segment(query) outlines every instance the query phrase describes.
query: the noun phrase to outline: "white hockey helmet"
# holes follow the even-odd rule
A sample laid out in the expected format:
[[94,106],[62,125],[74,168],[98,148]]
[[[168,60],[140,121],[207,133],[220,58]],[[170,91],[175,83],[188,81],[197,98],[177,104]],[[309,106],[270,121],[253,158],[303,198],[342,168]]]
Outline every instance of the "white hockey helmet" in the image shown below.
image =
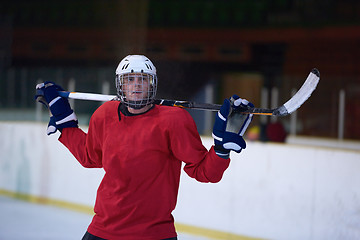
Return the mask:
[[[157,80],[156,69],[152,62],[146,57],[142,55],[128,55],[120,62],[116,70],[116,77],[115,81],[117,90],[118,98],[119,96],[121,102],[130,107],[135,109],[139,109],[147,105],[151,104],[154,100],[156,95],[157,87]],[[124,89],[128,81],[129,77],[134,76],[136,75],[142,79],[142,82],[146,80],[149,85],[150,86],[146,89],[147,93],[144,93],[142,99],[136,99],[136,101],[127,98]]]

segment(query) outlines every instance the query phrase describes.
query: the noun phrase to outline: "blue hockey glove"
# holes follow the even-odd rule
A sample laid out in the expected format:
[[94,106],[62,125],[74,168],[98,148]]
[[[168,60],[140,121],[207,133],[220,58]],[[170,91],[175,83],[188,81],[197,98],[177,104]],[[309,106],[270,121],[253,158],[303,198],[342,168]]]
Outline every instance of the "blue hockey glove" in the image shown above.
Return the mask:
[[60,97],[58,91],[64,91],[61,87],[57,85],[52,82],[44,82],[46,83],[41,83],[36,86],[36,92],[35,99],[48,107],[52,115],[49,122],[47,132],[48,135],[55,133],[59,128],[60,132],[63,128],[78,127],[78,122],[75,114],[66,98]]
[[215,146],[214,148],[217,155],[225,159],[229,158],[230,150],[232,150],[239,153],[241,150],[246,148],[246,144],[243,138],[243,136],[251,121],[254,114],[242,114],[241,112],[237,112],[238,110],[245,109],[250,107],[254,107],[254,105],[245,99],[240,99],[237,95],[233,95],[230,99],[225,99],[223,104],[221,108],[216,117],[212,135],[214,139]]
[[56,132],[57,131],[57,127],[55,118],[54,116],[50,116],[50,120],[47,127],[47,135],[50,135]]

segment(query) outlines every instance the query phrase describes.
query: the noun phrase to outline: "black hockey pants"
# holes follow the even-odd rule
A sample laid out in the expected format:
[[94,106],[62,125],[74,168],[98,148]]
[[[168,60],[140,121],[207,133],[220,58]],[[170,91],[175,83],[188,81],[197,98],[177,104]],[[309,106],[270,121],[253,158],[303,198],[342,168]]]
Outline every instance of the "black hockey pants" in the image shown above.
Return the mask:
[[[82,239],[83,240],[107,240],[93,235],[88,232],[86,232]],[[163,239],[164,240],[177,240],[177,237],[173,237],[175,238],[171,238]]]

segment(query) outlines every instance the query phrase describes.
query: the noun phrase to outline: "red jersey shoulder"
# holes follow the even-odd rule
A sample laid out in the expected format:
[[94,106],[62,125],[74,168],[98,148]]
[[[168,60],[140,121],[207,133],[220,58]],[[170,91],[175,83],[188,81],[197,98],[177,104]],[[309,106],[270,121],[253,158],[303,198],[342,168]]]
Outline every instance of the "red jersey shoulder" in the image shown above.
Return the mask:
[[92,116],[92,119],[96,119],[100,118],[100,119],[116,117],[117,119],[118,115],[118,107],[120,103],[119,101],[109,101],[104,103],[98,108],[97,108]]
[[184,109],[179,107],[161,106],[156,106],[161,116],[168,122],[180,122],[178,121],[193,123],[193,119],[189,113]]
[[162,114],[165,114],[170,117],[174,117],[178,116],[187,117],[191,115],[184,109],[179,107],[175,107],[167,106],[158,105],[156,106]]

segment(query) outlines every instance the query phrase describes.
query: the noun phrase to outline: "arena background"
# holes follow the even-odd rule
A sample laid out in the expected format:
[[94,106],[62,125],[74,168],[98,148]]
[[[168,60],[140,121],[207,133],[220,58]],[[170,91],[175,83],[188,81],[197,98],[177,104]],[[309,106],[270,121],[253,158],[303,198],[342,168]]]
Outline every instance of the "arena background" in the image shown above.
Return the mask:
[[[183,223],[221,231],[229,234],[227,239],[240,235],[270,239],[329,239],[329,233],[335,239],[356,239],[359,235],[359,193],[356,187],[360,184],[355,175],[359,169],[360,133],[360,35],[360,2],[353,0],[270,0],[231,0],[227,1],[203,0],[162,1],[158,0],[107,1],[93,0],[62,1],[15,0],[0,2],[0,131],[2,150],[0,154],[0,194],[24,199],[43,198],[50,202],[63,197],[66,203],[73,202],[59,185],[59,197],[35,191],[36,181],[27,184],[21,176],[25,173],[29,180],[44,174],[30,169],[45,163],[29,156],[35,152],[49,154],[36,149],[51,143],[48,149],[59,148],[58,143],[45,135],[48,112],[34,101],[34,89],[37,82],[54,81],[68,90],[87,92],[115,94],[114,73],[119,61],[128,54],[143,54],[149,57],[157,67],[159,80],[158,97],[214,103],[220,103],[235,93],[252,101],[256,106],[269,108],[281,105],[301,86],[312,68],[317,68],[321,74],[320,83],[308,101],[295,113],[286,117],[255,117],[246,136],[249,147],[236,164],[241,164],[230,173],[232,181],[226,180],[222,191],[232,191],[234,182],[250,181],[252,187],[241,186],[239,190],[244,198],[230,197],[223,202],[234,206],[234,201],[253,201],[254,205],[243,204],[242,211],[249,210],[249,214],[223,217],[236,220],[242,226],[231,224],[231,219],[218,229],[213,225],[206,225],[205,212],[198,213],[197,223],[191,222],[192,217],[179,214]],[[189,110],[203,139],[208,139],[211,133],[214,116],[212,112]],[[92,112],[102,103],[82,101],[71,101],[81,125],[86,127]],[[305,208],[308,212],[309,222],[303,236],[293,229],[297,223],[295,215]],[[186,193],[192,195],[202,190],[182,179]],[[306,187],[314,191],[302,199],[296,198]],[[276,211],[266,211],[266,203],[282,214],[275,222]],[[267,170],[258,175],[262,164],[267,164]],[[320,216],[326,212],[330,215],[325,222]],[[319,170],[323,175],[321,183],[317,182]],[[295,219],[292,226],[286,224],[286,220]],[[27,134],[36,134],[32,143]],[[303,157],[304,162],[295,157],[293,152]],[[288,205],[279,204],[285,197]],[[50,163],[58,162],[57,158],[50,158]],[[34,131],[44,129],[38,136]],[[266,217],[265,225],[258,225]],[[320,209],[319,201],[326,202]],[[325,234],[328,228],[336,229]],[[293,183],[283,187],[286,181]],[[56,183],[63,180],[60,175]],[[305,181],[311,175],[312,181]],[[275,160],[280,153],[281,159]]]

